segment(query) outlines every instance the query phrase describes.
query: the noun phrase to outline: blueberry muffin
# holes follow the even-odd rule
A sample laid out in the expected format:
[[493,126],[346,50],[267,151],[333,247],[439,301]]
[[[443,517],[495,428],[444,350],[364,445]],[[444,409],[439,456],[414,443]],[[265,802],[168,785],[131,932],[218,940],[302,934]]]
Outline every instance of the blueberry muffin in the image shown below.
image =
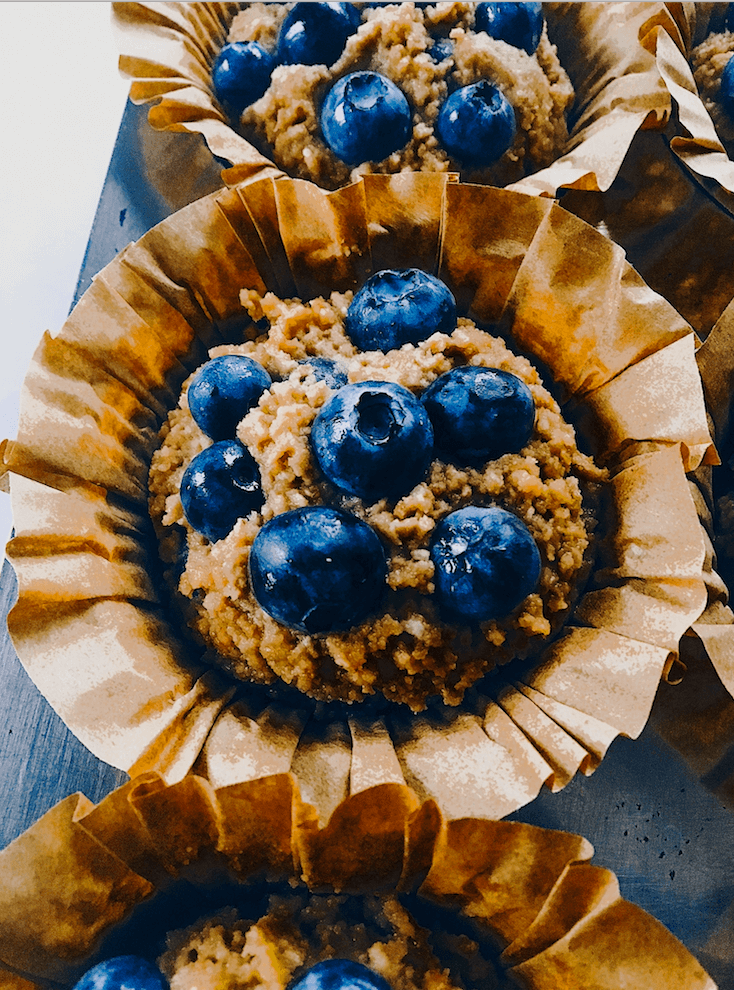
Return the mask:
[[468,688],[496,666],[539,651],[567,617],[587,573],[593,519],[586,496],[605,476],[578,448],[574,432],[530,361],[510,351],[504,341],[457,314],[453,296],[441,281],[419,270],[377,272],[359,291],[303,302],[245,290],[241,298],[253,322],[246,342],[214,348],[207,363],[186,381],[179,406],[168,417],[149,471],[150,506],[170,584],[177,589],[176,600],[214,661],[242,679],[270,683],[278,679],[317,699],[354,702],[376,693],[418,711],[433,697],[457,706]]
[[212,88],[223,109],[248,141],[290,175],[315,181],[325,188],[335,188],[365,173],[423,169],[433,171],[460,170],[464,179],[503,185],[552,163],[567,143],[566,113],[573,99],[573,89],[548,38],[541,3],[311,3],[247,3],[231,23],[228,40],[212,66]]

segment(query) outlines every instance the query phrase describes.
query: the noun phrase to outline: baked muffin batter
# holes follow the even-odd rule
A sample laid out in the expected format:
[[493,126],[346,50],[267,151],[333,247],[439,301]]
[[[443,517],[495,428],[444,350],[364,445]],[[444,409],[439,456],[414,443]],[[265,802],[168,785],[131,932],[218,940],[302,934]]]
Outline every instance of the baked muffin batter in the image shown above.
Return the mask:
[[282,990],[293,980],[297,981],[316,964],[326,959],[349,959],[366,966],[394,990],[495,990],[504,985],[487,955],[471,937],[422,928],[395,896],[349,896],[296,894],[270,897],[267,914],[254,923],[240,920],[233,908],[207,921],[168,936],[168,950],[158,962],[169,981],[171,990],[224,990],[245,987]]
[[[264,501],[260,510],[238,520],[227,536],[212,543],[188,523],[178,493],[187,463],[211,442],[195,424],[187,405],[187,382],[178,408],[169,415],[149,472],[150,505],[170,583],[177,588],[188,622],[206,645],[211,662],[222,664],[238,678],[272,684],[276,677],[315,698],[354,702],[376,692],[419,711],[433,695],[452,705],[459,704],[467,688],[498,664],[527,655],[563,623],[585,577],[590,534],[581,485],[600,481],[604,474],[578,449],[573,431],[530,363],[469,320],[459,317],[454,330],[387,352],[358,352],[343,328],[352,294],[338,294],[306,303],[244,290],[241,298],[254,323],[266,318],[271,327],[264,336],[253,324],[251,341],[212,349],[211,355],[245,353],[263,365],[275,381],[240,423],[236,433],[259,465]],[[317,355],[342,362],[350,382],[395,381],[418,396],[440,375],[454,367],[468,365],[505,369],[527,384],[535,404],[535,428],[529,441],[518,453],[507,453],[479,467],[463,467],[433,459],[425,479],[397,499],[368,502],[335,489],[319,471],[308,441],[313,421],[334,391],[303,362]],[[387,587],[379,609],[360,625],[345,631],[312,636],[281,624],[260,607],[250,588],[247,565],[252,545],[263,524],[284,512],[311,505],[332,505],[367,523],[378,535],[387,554]],[[446,624],[434,603],[434,567],[429,548],[438,521],[467,505],[498,505],[525,522],[540,551],[542,565],[537,586],[508,617],[473,626]]]

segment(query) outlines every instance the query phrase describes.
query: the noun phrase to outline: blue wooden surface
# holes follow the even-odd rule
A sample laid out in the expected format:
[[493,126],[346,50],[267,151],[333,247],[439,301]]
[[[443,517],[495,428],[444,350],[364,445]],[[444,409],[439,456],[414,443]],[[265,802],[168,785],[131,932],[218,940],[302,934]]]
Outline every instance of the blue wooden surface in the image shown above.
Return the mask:
[[[579,776],[557,795],[546,791],[511,818],[544,826],[580,832],[595,845],[595,862],[616,872],[623,895],[655,915],[694,952],[722,987],[734,986],[734,819],[657,730],[667,720],[665,696],[654,709],[654,717],[638,741],[617,739],[593,777]],[[96,802],[127,777],[96,759],[68,731],[26,675],[6,634],[0,643],[0,807],[0,846],[4,846],[58,801],[78,789]],[[211,191],[219,185],[219,169],[198,138],[187,135],[157,135],[148,128],[144,111],[128,105],[93,227],[74,300],[87,288],[93,275],[121,249],[175,209]],[[15,576],[6,561],[0,580],[0,608],[5,616],[16,594]],[[675,689],[662,685],[661,694]]]

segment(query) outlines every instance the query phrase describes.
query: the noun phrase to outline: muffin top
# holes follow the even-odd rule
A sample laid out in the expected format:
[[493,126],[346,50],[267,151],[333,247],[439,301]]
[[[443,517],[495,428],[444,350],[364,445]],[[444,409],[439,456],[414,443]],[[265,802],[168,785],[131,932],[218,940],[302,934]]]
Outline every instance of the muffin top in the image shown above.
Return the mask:
[[[250,341],[212,349],[209,361],[187,381],[178,407],[169,416],[150,470],[151,511],[176,599],[216,665],[223,665],[239,678],[269,683],[277,678],[318,699],[354,702],[376,693],[420,711],[433,696],[452,706],[460,703],[467,688],[493,668],[539,649],[565,620],[587,574],[593,517],[582,491],[605,477],[576,445],[574,432],[533,366],[471,320],[458,316],[446,285],[419,270],[377,272],[356,295],[338,293],[306,303],[244,290],[242,300],[253,321]],[[230,390],[242,395],[235,415],[216,415]],[[233,363],[243,372],[235,387],[224,372]]]
[[349,3],[246,4],[232,22],[227,41],[212,66],[212,88],[219,103],[246,139],[288,173],[333,189],[365,173],[423,169],[431,171],[460,170],[464,179],[503,185],[551,163],[560,154],[568,139],[565,115],[573,99],[573,89],[547,36],[541,3],[438,3],[353,4]]

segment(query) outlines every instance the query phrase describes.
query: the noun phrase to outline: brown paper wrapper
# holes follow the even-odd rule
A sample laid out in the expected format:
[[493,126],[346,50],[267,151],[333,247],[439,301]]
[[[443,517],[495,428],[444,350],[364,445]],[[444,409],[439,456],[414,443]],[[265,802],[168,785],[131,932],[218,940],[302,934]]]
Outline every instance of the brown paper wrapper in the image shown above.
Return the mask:
[[[705,573],[708,597],[706,610],[692,626],[691,634],[699,640],[697,644],[687,643],[683,655],[684,670],[695,670],[696,683],[703,687],[696,694],[692,711],[694,726],[688,741],[683,740],[661,711],[661,733],[670,739],[727,805],[734,799],[734,788],[727,773],[715,770],[729,746],[730,733],[727,717],[722,724],[721,712],[728,712],[734,692],[734,613],[729,605],[729,590],[734,574],[734,563],[729,552],[716,557],[722,519],[715,500],[734,488],[730,468],[722,465],[715,468],[701,468],[696,472],[693,491],[705,529],[706,550]],[[727,308],[697,352],[697,358],[714,435],[725,459],[731,458],[733,440],[731,399],[734,376],[734,302]],[[694,740],[698,741],[698,754],[689,752]],[[700,717],[701,710],[706,711],[703,723]]]
[[[670,142],[672,149],[684,166],[720,204],[730,215],[734,214],[734,163],[730,160],[719,139],[710,116],[699,96],[688,59],[690,52],[714,30],[720,31],[722,21],[728,7],[726,3],[671,3],[666,5],[670,16],[654,38],[651,34],[645,44],[654,53],[661,76],[675,104],[678,127]],[[670,31],[673,20],[676,28]]]
[[79,793],[62,801],[0,854],[0,982],[16,990],[48,986],[69,988],[87,968],[112,954],[139,950],[137,945],[119,944],[119,931],[158,893],[174,890],[179,876],[203,894],[224,878],[243,884],[266,877],[273,883],[300,880],[313,890],[347,892],[417,892],[418,897],[474,918],[501,954],[500,967],[529,990],[563,986],[569,990],[619,990],[632,986],[663,987],[679,990],[716,990],[713,981],[675,937],[647,913],[621,898],[614,874],[589,863],[593,849],[583,837],[522,824],[471,819],[447,822],[432,801],[423,802],[404,784],[382,784],[340,802],[325,827],[315,825],[315,810],[303,802],[292,775],[277,775],[217,788],[193,774],[170,787],[157,774],[146,774],[111,794],[95,807]]
[[[592,773],[617,733],[636,738],[646,723],[659,682],[675,658],[680,638],[706,608],[705,538],[685,473],[714,458],[690,327],[630,269],[619,247],[550,201],[490,187],[459,185],[440,175],[374,176],[328,195],[305,181],[264,179],[207,197],[161,223],[102,271],[57,336],[43,338],[24,383],[18,437],[4,447],[17,531],[7,550],[19,578],[19,600],[9,616],[9,630],[25,669],[67,725],[100,759],[135,774],[155,769],[171,784],[194,768],[215,787],[290,771],[324,823],[342,800],[378,783],[407,784],[424,800],[437,800],[447,818],[504,816],[533,799],[544,784],[559,790],[578,772]],[[306,696],[298,710],[268,701],[219,672],[204,670],[169,624],[156,587],[157,553],[149,538],[145,480],[157,428],[183,379],[241,316],[239,289],[291,287],[301,297],[352,288],[407,244],[415,262],[447,281],[463,310],[484,323],[500,322],[518,347],[543,364],[597,441],[597,455],[610,465],[611,531],[603,566],[558,639],[530,666],[511,665],[496,672],[486,696],[438,715],[413,716],[399,708],[376,722],[356,707],[326,720]]]
[[[663,128],[671,112],[670,94],[663,81],[654,56],[645,47],[645,36],[660,23],[675,34],[677,24],[663,3],[628,3],[621,5],[590,3],[544,3],[550,41],[557,45],[561,62],[573,83],[576,95],[567,147],[555,163],[512,187],[552,197],[561,189],[606,190],[614,180],[635,134],[642,128]],[[239,5],[235,3],[113,3],[113,22],[118,40],[121,72],[132,80],[130,95],[135,104],[154,103],[148,118],[155,129],[193,132],[203,136],[213,154],[233,164],[222,176],[231,184],[277,173],[276,166],[230,128],[211,90],[209,72]]]
[[[575,191],[564,197],[564,206],[607,231],[614,240],[624,246],[630,260],[656,290],[669,299],[702,337],[707,335],[734,295],[734,165],[724,150],[698,92],[689,60],[691,52],[712,30],[721,31],[726,3],[667,3],[664,12],[654,11],[640,30],[640,43],[656,67],[652,70],[667,96],[668,107],[659,132],[643,129],[637,133],[616,176],[605,192]],[[583,7],[603,5],[579,4]]]

